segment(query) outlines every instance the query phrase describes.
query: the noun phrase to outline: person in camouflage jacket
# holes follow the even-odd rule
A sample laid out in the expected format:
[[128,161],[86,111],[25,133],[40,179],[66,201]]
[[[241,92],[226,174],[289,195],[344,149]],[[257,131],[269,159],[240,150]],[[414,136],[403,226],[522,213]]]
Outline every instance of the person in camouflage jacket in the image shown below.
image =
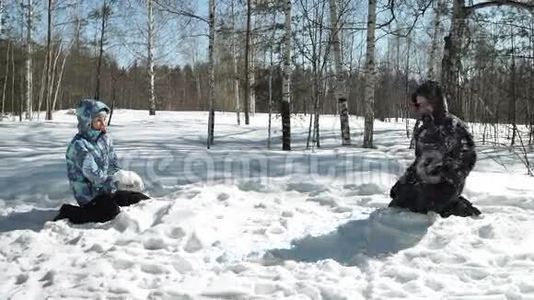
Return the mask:
[[419,116],[418,123],[414,131],[415,153],[415,160],[392,188],[390,192],[391,200],[389,207],[396,207],[405,208],[418,213],[435,212],[446,218],[451,215],[464,216],[480,215],[480,211],[461,195],[464,187],[466,178],[474,166],[477,158],[473,139],[464,122],[448,112],[447,105],[438,84],[433,81],[427,81],[418,87],[412,97],[412,103]]

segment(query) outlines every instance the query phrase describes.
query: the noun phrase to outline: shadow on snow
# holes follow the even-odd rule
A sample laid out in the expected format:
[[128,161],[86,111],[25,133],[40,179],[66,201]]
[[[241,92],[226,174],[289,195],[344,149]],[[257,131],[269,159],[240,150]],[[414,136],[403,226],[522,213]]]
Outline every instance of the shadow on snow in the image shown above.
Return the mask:
[[12,213],[7,216],[0,217],[0,232],[5,232],[17,230],[23,230],[28,229],[36,232],[41,230],[46,222],[51,220],[58,214],[58,210],[46,210],[34,209],[27,212],[18,212]]
[[383,208],[372,212],[367,219],[352,220],[340,226],[335,230],[322,236],[307,236],[301,239],[292,241],[290,249],[277,249],[269,250],[264,256],[265,265],[276,264],[284,260],[291,260],[303,262],[316,262],[321,260],[332,259],[343,265],[351,266],[363,264],[367,258],[374,258],[395,253],[414,246],[423,238],[435,219],[430,215],[418,214],[402,210],[389,208]]

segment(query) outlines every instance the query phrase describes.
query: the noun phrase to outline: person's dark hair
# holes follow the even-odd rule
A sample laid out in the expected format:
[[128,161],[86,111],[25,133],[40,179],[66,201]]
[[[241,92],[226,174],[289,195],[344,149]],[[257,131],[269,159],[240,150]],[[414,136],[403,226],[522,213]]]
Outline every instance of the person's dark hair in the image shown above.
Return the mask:
[[438,83],[435,81],[430,80],[426,81],[422,84],[418,86],[414,93],[412,94],[411,99],[412,102],[416,102],[416,96],[420,96],[424,97],[430,101],[431,103],[436,104],[443,102],[443,96],[441,90]]

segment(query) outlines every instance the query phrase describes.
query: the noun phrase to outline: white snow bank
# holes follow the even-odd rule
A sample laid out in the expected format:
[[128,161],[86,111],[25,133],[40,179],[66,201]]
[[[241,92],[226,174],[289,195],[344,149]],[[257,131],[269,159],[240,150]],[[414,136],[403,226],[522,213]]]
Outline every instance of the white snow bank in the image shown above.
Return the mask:
[[[123,167],[141,175],[152,199],[123,209],[116,219],[104,224],[71,225],[64,221],[50,222],[62,202],[74,202],[68,186],[64,158],[66,146],[76,131],[75,116],[59,111],[52,122],[0,122],[0,299],[87,298],[175,299],[520,299],[534,298],[534,254],[533,179],[527,176],[519,161],[509,158],[507,150],[479,146],[479,162],[467,182],[465,193],[484,213],[480,218],[441,218],[433,214],[421,215],[387,208],[389,188],[413,157],[402,123],[376,123],[376,150],[340,146],[338,117],[322,116],[322,149],[304,150],[307,120],[299,117],[292,119],[293,151],[266,150],[266,115],[255,115],[250,126],[235,126],[234,114],[217,114],[215,145],[211,151],[205,150],[206,112],[160,112],[153,118],[143,111],[116,110],[110,130]],[[359,142],[363,125],[361,119],[350,118],[354,144]],[[279,147],[281,130],[274,122],[273,147]]]

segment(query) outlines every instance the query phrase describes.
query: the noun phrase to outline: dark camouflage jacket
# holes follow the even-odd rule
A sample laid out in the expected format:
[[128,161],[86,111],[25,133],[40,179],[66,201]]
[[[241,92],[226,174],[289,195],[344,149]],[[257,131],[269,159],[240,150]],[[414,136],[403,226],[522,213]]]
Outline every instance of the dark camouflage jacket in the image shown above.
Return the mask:
[[413,162],[399,181],[402,183],[425,184],[451,183],[457,190],[459,195],[465,183],[465,179],[474,166],[476,161],[476,156],[475,147],[472,136],[469,132],[464,122],[452,114],[448,113],[445,106],[441,114],[434,116],[426,115],[420,119],[419,126],[414,130],[415,150],[415,161]]

